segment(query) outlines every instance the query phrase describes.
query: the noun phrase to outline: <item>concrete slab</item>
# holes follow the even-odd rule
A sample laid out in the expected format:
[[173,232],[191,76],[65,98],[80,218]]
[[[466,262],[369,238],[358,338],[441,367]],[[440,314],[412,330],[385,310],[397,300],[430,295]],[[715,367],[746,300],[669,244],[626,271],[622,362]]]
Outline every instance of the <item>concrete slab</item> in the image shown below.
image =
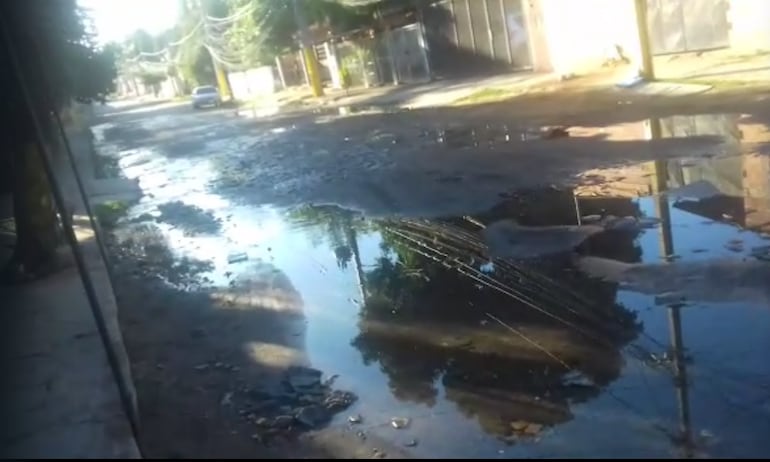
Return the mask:
[[700,94],[708,91],[714,88],[710,85],[678,83],[676,82],[642,82],[629,88],[628,91],[638,94],[660,96],[682,96]]
[[5,458],[137,458],[139,454],[127,419],[118,399],[117,387],[95,324],[89,310],[78,272],[71,266],[56,275],[27,285],[0,288],[0,296],[4,301],[0,324],[3,346],[0,363],[4,372],[0,381],[0,388],[3,398],[0,410],[0,454]]
[[[3,307],[0,311],[0,336],[3,346],[0,350],[0,364],[4,373],[0,377],[0,458],[139,458],[140,454],[129,421],[128,413],[120,398],[115,373],[111,367],[78,271],[74,265],[71,250],[65,245],[62,249],[63,268],[52,276],[27,284],[0,288],[0,297]],[[132,383],[129,364],[117,318],[117,307],[107,269],[95,237],[95,231],[87,218],[77,222],[76,234],[98,299],[100,312],[105,320],[109,343],[117,356],[119,375],[128,385],[132,409],[136,410],[136,397]],[[67,157],[58,152],[54,160],[54,167],[70,212],[78,217],[86,216],[85,198],[79,192],[72,168]],[[88,132],[82,130],[71,133],[70,141],[76,158],[87,164],[91,154]],[[92,168],[81,168],[81,173],[88,175]],[[6,215],[12,215],[7,207],[2,207]]]

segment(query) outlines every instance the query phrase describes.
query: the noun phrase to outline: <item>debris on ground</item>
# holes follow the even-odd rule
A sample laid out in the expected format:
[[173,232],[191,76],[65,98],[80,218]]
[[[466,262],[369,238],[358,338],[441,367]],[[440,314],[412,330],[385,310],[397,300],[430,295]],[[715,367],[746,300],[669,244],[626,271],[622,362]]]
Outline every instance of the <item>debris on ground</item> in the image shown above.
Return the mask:
[[548,127],[542,131],[541,136],[542,139],[547,140],[568,137],[570,136],[568,129],[564,127]]
[[327,384],[329,380],[321,382],[322,372],[308,367],[296,366],[288,369],[279,382],[250,387],[246,386],[240,388],[232,400],[238,400],[239,413],[243,419],[261,429],[260,436],[268,445],[279,437],[289,437],[298,431],[317,429],[329,423],[335,414],[346,409],[358,398],[353,392],[332,389]]
[[513,431],[518,432],[522,432],[529,424],[528,422],[522,421],[515,421],[510,423],[510,425]]
[[358,424],[362,423],[362,416],[359,414],[355,414],[357,415],[352,415],[348,417],[348,422],[352,424]]
[[524,421],[513,421],[510,425],[513,432],[518,435],[529,436],[536,436],[543,430],[544,426],[541,424]]
[[391,424],[393,428],[398,429],[403,429],[408,427],[410,423],[410,419],[409,418],[399,417],[395,417],[391,419]]
[[416,439],[412,439],[403,444],[407,447],[415,447],[418,445],[418,441]]
[[233,252],[228,255],[228,264],[232,264],[247,261],[249,257],[248,256],[245,252]]
[[233,392],[226,392],[220,402],[221,406],[227,406],[232,404]]

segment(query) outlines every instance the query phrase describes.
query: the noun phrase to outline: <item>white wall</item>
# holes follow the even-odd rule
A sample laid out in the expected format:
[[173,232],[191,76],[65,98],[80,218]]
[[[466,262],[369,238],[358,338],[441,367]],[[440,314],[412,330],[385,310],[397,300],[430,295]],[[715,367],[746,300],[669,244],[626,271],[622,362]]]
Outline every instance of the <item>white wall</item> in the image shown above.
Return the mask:
[[246,100],[258,96],[273,94],[275,92],[277,83],[273,73],[273,69],[270,65],[239,72],[232,72],[228,73],[228,77],[234,99]]
[[543,33],[550,58],[550,66],[553,71],[561,75],[579,74],[598,69],[609,58],[616,55],[614,45],[620,45],[627,57],[636,63],[640,62],[640,51],[634,3],[634,0],[539,0]]
[[762,51],[770,50],[770,0],[731,0],[728,12],[728,20],[731,25],[730,36],[731,48],[748,52]]

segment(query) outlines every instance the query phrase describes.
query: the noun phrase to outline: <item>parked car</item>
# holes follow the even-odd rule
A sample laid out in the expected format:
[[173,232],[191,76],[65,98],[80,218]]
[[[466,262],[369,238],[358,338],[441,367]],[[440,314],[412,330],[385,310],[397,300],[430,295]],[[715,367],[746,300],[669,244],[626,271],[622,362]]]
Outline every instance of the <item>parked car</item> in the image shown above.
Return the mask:
[[221,98],[217,89],[217,88],[211,85],[204,86],[200,86],[193,89],[192,94],[192,107],[195,109],[206,106],[211,106],[218,107],[221,103]]

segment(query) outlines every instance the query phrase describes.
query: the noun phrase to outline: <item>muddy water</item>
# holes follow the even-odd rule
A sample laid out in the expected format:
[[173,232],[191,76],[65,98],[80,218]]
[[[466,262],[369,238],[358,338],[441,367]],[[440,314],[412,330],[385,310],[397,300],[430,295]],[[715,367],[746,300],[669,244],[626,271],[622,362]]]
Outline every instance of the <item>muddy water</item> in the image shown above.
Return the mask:
[[[576,186],[508,190],[496,206],[454,217],[371,217],[335,206],[270,207],[244,205],[212,191],[208,183],[216,178],[215,163],[149,156],[140,162],[132,152],[120,159],[127,176],[138,178],[145,195],[115,234],[125,245],[140,226],[153,231],[159,242],[139,249],[146,255],[169,252],[159,263],[184,260],[198,264],[190,277],[165,278],[166,283],[185,291],[205,293],[228,310],[289,310],[294,321],[273,328],[291,330],[292,341],[279,344],[256,340],[245,346],[256,360],[276,365],[306,364],[338,377],[334,386],[353,391],[360,397],[353,407],[335,417],[332,427],[379,437],[425,457],[616,457],[759,456],[770,450],[770,365],[765,358],[770,342],[770,160],[748,146],[747,126],[736,132],[717,117],[679,121],[667,119],[641,125],[655,136],[718,135],[727,140],[718,156],[660,161],[585,172]],[[603,137],[623,137],[631,128],[602,127]],[[393,417],[409,419],[405,428],[393,429]],[[500,230],[494,243],[501,252],[492,252],[490,229]],[[361,424],[348,424],[348,415],[361,414]]]

